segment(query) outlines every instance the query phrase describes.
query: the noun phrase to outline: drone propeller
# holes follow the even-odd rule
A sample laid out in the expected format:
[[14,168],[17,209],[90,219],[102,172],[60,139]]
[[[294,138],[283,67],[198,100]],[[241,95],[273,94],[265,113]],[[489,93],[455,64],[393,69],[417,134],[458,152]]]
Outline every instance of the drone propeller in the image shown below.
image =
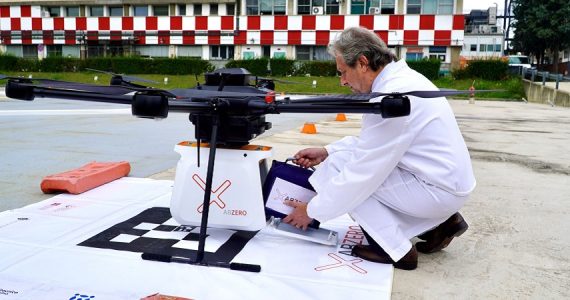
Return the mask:
[[280,79],[276,79],[267,77],[257,77],[256,75],[256,83],[259,79],[259,81],[263,80],[267,81],[271,81],[288,84],[297,84],[310,85],[309,83],[293,81],[284,80]]
[[495,92],[501,90],[472,90],[474,91],[466,90],[440,90],[436,91],[414,91],[399,93],[370,93],[346,95],[337,95],[317,97],[306,99],[295,100],[294,103],[332,103],[355,102],[367,102],[371,99],[378,97],[385,97],[383,96],[396,97],[413,96],[421,98],[435,98],[455,95],[485,92]]
[[138,77],[125,75],[123,74],[119,74],[112,72],[94,69],[89,68],[85,68],[86,70],[107,74],[116,77],[118,77],[127,82],[133,82],[131,81],[150,83],[158,84],[158,82]]

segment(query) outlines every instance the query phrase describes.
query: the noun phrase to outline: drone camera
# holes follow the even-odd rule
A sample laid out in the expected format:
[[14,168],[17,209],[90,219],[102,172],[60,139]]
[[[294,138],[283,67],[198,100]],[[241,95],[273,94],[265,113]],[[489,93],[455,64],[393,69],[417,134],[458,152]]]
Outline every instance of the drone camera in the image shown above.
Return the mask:
[[167,117],[169,108],[168,99],[165,95],[157,94],[142,93],[138,93],[134,95],[132,103],[132,114],[138,117],[145,118],[159,119],[163,119]]
[[9,80],[6,85],[5,92],[7,97],[22,100],[30,101],[34,100],[35,96],[34,95],[34,87],[29,85],[21,84],[23,82],[18,82],[10,80]]

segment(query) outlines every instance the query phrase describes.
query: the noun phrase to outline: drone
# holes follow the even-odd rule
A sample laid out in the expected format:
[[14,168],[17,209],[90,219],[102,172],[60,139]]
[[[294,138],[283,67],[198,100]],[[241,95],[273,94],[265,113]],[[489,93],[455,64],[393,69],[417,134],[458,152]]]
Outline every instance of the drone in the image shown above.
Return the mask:
[[[112,73],[111,84],[107,86],[52,80],[11,77],[0,77],[8,80],[5,91],[8,98],[30,101],[37,97],[44,97],[131,105],[133,115],[140,118],[159,119],[167,118],[170,112],[189,113],[190,122],[194,125],[196,143],[184,142],[174,147],[182,156],[177,166],[171,204],[171,214],[182,225],[200,225],[197,255],[188,264],[220,266],[218,262],[208,262],[204,257],[208,223],[213,227],[257,231],[265,226],[264,209],[260,182],[251,178],[264,179],[265,160],[271,156],[271,147],[250,145],[250,141],[271,128],[271,123],[266,121],[265,116],[269,114],[296,113],[353,113],[380,114],[384,119],[408,116],[411,108],[409,96],[424,98],[434,98],[469,93],[473,91],[442,90],[438,91],[416,91],[400,93],[379,93],[321,96],[299,99],[286,98],[278,100],[274,91],[274,79],[256,77],[243,68],[224,68],[205,74],[205,83],[192,88],[167,90],[144,86],[135,82],[148,82],[139,78]],[[229,263],[228,268],[236,270],[259,272],[261,266],[235,263]],[[225,203],[217,193],[223,188],[228,191],[225,196],[242,200]],[[166,261],[171,259],[153,255],[147,256],[142,258]],[[207,160],[200,157],[200,148],[208,154]],[[213,179],[224,182],[213,189]],[[238,210],[229,206],[241,202],[242,207]],[[218,205],[210,219],[210,206]],[[234,185],[234,194],[230,193],[229,185]],[[192,196],[203,194],[202,200]],[[198,160],[188,159],[195,154]],[[369,101],[381,97],[381,101]],[[216,163],[216,152],[220,161]],[[214,179],[214,169],[218,175]],[[200,166],[206,163],[206,168]]]

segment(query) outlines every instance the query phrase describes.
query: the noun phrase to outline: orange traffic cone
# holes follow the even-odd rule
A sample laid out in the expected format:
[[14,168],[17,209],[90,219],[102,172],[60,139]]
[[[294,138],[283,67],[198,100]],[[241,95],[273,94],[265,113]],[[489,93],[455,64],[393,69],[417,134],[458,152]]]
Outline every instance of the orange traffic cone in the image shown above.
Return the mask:
[[301,131],[301,133],[310,134],[316,134],[317,132],[316,127],[314,123],[306,122],[303,127]]
[[335,120],[338,121],[347,121],[346,115],[343,113],[338,113]]

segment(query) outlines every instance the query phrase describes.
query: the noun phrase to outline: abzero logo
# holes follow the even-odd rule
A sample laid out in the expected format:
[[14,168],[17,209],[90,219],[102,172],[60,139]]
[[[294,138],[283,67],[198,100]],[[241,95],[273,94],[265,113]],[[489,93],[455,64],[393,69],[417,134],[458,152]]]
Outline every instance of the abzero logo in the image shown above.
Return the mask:
[[280,191],[277,187],[276,190],[276,196],[272,199],[281,202],[285,204],[287,200],[288,201],[291,201],[300,203],[304,203],[304,202],[296,198],[289,196],[286,192],[282,193]]
[[352,256],[352,250],[355,245],[359,245],[363,243],[365,237],[359,225],[349,226],[349,230],[346,233],[340,245],[339,254],[347,255],[348,256]]
[[323,271],[336,268],[347,267],[358,273],[363,274],[367,274],[367,271],[356,265],[357,264],[362,262],[364,260],[357,258],[349,259],[345,259],[334,253],[330,253],[327,255],[337,262],[330,264],[326,265],[317,267],[316,266],[315,271]]
[[[222,194],[231,186],[231,182],[229,180],[225,180],[220,186],[215,189],[212,189],[211,193],[214,198],[210,200],[210,204],[215,203],[220,209],[224,209],[226,206],[225,202],[221,198]],[[205,191],[206,183],[198,174],[193,174],[192,178],[201,189]],[[198,213],[202,213],[203,209],[203,204],[199,204],[201,205],[197,208]]]
[[[349,227],[342,241],[337,254],[333,253],[329,253],[328,256],[334,259],[337,262],[332,264],[316,267],[315,270],[318,271],[322,271],[330,269],[339,268],[343,266],[346,266],[357,272],[365,275],[367,271],[356,265],[364,260],[357,258],[353,258],[352,253],[352,248],[356,245],[362,244],[364,240],[364,235],[359,225],[354,225]],[[345,259],[339,255],[347,256],[351,257],[350,259]]]

